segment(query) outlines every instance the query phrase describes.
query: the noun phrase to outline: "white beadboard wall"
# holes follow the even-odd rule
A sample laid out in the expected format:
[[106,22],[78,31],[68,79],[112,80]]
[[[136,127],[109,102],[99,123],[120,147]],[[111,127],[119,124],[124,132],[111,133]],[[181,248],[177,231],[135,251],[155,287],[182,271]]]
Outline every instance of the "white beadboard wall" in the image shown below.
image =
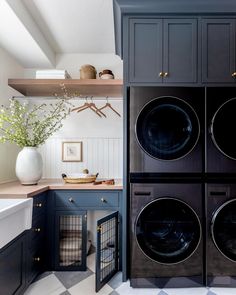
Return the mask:
[[[111,110],[107,109],[103,111],[107,116],[107,118],[100,118],[90,110],[86,110],[79,113],[73,112],[70,115],[63,123],[63,127],[55,134],[50,137],[43,146],[39,147],[39,150],[43,158],[43,178],[61,178],[61,174],[80,173],[86,168],[93,174],[99,173],[99,178],[122,178],[123,172],[123,114],[123,102],[121,97],[116,99],[110,99],[109,101],[114,108],[122,115],[119,117]],[[62,162],[62,142],[69,142],[82,141],[83,145],[82,154],[82,162]],[[94,98],[94,103],[99,107],[104,106],[106,99],[100,98]],[[84,99],[72,101],[74,106],[79,106],[84,104]],[[33,102],[38,103],[47,102],[47,100],[40,99],[36,101],[34,98]]]
[[[42,154],[44,166],[43,167],[43,178],[60,178],[62,173],[68,174],[81,172],[83,169],[88,168],[91,173],[99,173],[99,178],[122,178],[122,163],[123,159],[122,146],[122,138],[81,138],[73,137],[67,138],[53,137],[46,142],[39,150]],[[62,141],[83,141],[83,162],[62,162]]]

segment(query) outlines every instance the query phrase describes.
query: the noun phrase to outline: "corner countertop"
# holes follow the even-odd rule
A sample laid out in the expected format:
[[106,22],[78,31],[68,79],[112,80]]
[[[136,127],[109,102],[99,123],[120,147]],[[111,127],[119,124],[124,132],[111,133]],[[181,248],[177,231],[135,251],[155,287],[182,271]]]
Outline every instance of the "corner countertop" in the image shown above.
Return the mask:
[[104,184],[94,185],[93,183],[83,184],[74,184],[64,183],[64,181],[60,179],[43,179],[36,185],[21,185],[18,181],[0,184],[0,198],[25,198],[32,197],[40,193],[50,190],[122,190],[123,188],[122,184],[122,180],[115,180],[115,185],[108,185]]

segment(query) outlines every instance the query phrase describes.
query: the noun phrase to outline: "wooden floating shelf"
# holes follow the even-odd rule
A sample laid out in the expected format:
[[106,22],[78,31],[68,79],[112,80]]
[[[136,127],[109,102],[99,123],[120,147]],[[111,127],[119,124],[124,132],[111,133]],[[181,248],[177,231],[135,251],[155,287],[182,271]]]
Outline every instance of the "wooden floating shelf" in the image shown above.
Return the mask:
[[62,88],[64,84],[67,94],[69,95],[73,95],[77,93],[82,97],[86,96],[109,97],[123,97],[123,80],[117,80],[113,79],[109,80],[95,79],[82,80],[78,79],[8,79],[8,85],[19,92],[25,96],[29,96],[50,97],[56,95],[61,96],[65,93]]

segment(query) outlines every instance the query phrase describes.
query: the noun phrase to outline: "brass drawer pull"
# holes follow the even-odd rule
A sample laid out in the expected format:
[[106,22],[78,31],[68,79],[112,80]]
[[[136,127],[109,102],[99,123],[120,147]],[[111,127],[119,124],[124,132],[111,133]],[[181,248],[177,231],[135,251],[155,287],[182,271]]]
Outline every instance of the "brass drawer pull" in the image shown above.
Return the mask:
[[43,207],[42,206],[42,203],[36,203],[36,205],[35,206],[39,208]]
[[102,232],[102,226],[100,225],[101,226],[97,226],[97,232]]
[[168,72],[165,72],[164,75],[164,77],[168,77],[169,73],[168,75]]
[[101,198],[101,202],[103,203],[107,203],[106,199],[105,198]]
[[40,232],[41,230],[41,228],[35,228],[34,231],[36,232]]
[[234,72],[233,74],[232,72],[232,77],[235,78],[236,78],[236,72]]
[[159,74],[159,77],[163,77],[164,75],[163,71],[162,73],[161,71]]
[[35,257],[34,260],[36,262],[40,262],[41,258],[40,260],[40,257]]

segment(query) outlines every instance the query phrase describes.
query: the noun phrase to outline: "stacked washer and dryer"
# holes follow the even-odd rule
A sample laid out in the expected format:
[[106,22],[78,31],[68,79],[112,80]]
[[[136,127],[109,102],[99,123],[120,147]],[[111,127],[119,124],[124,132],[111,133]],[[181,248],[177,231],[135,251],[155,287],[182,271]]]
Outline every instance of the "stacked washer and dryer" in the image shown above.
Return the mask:
[[236,142],[234,132],[236,124],[236,89],[230,88],[152,87],[131,87],[130,91],[129,112],[129,122],[130,126],[129,139],[130,217],[130,246],[131,256],[130,271],[131,287],[194,287],[206,285],[213,286],[236,286]]

